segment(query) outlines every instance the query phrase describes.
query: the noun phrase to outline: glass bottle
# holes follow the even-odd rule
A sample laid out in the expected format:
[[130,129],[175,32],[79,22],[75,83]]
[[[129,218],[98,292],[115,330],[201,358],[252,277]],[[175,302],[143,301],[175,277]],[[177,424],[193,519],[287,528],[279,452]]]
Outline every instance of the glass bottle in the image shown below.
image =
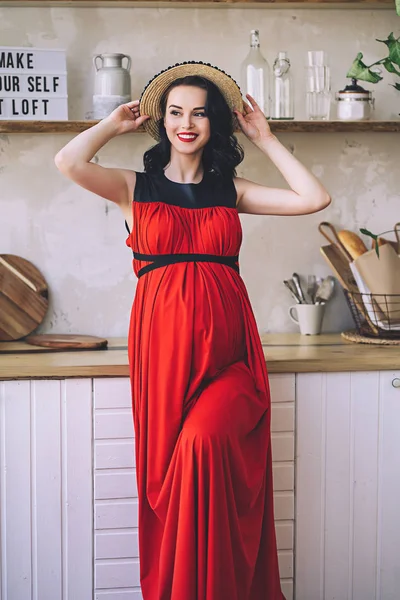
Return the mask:
[[274,119],[294,119],[294,95],[293,82],[290,67],[290,63],[286,51],[280,51],[273,65],[272,97],[271,118]]
[[269,64],[263,56],[260,49],[259,32],[257,29],[250,32],[250,50],[241,67],[241,85],[244,94],[249,94],[254,98],[266,117],[270,118],[270,82],[271,74]]

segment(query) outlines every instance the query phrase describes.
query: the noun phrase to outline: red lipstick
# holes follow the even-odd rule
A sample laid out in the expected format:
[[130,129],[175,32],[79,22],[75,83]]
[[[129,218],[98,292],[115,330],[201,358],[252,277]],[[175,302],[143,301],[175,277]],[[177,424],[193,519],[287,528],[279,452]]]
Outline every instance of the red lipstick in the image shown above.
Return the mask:
[[195,141],[195,140],[198,136],[198,134],[196,134],[188,132],[182,132],[178,134],[177,135],[180,141],[188,143],[191,142]]

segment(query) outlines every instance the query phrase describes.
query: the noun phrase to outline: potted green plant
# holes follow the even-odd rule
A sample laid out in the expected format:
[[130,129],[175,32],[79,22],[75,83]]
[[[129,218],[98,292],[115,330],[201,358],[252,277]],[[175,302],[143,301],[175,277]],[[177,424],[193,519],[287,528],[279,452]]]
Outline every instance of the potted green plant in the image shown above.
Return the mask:
[[[353,62],[346,76],[354,80],[360,80],[375,84],[382,80],[381,71],[378,67],[382,66],[390,73],[394,74],[399,77],[399,81],[393,84],[396,90],[400,91],[400,36],[396,39],[393,34],[391,32],[386,40],[375,40],[386,45],[388,50],[388,55],[372,64],[368,66],[363,61],[363,53],[359,52],[356,58]],[[400,15],[400,0],[396,0],[396,10]]]
[[379,248],[378,239],[384,235],[388,233],[392,233],[393,231],[396,235],[398,241],[399,239],[399,235],[398,231],[400,231],[398,228],[400,226],[400,222],[395,225],[394,229],[385,231],[378,234],[375,234],[365,228],[360,228],[360,232],[365,235],[372,238],[372,240],[374,240],[375,251],[379,259]]

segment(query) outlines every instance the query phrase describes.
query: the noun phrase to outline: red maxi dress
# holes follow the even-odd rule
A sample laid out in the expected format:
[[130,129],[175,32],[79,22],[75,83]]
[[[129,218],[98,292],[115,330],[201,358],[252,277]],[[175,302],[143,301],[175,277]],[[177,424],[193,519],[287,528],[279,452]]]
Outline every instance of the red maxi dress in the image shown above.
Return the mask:
[[126,241],[134,252],[133,267],[139,278],[132,309],[129,334],[129,358],[132,389],[139,510],[139,544],[141,588],[144,600],[284,600],[280,587],[274,524],[270,433],[270,395],[265,361],[255,320],[244,283],[238,272],[237,258],[242,240],[241,224],[236,207],[236,193],[232,180],[216,186],[212,174],[206,174],[200,184],[181,184],[172,182],[164,175],[138,173],[133,203],[133,229]]

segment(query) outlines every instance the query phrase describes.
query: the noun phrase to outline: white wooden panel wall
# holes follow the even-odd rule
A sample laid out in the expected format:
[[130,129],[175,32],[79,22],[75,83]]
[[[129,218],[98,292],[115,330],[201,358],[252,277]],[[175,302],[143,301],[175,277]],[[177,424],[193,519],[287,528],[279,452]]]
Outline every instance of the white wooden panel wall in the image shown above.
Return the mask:
[[89,600],[92,596],[92,429],[91,380],[21,381],[0,382],[0,600]]
[[[141,600],[139,573],[137,495],[134,456],[134,436],[131,407],[130,384],[128,378],[96,379],[94,383],[94,444],[95,548],[95,600]],[[273,403],[272,416],[272,441],[273,449],[276,527],[282,585],[287,600],[291,600],[293,596],[294,481],[294,417],[295,375],[272,375],[271,380],[271,391]]]
[[393,379],[400,377],[400,372],[381,372],[314,374],[299,375],[297,383],[296,520],[296,600],[398,600],[400,596],[400,554],[399,549],[400,531],[399,508],[400,486],[400,390],[392,386]]

